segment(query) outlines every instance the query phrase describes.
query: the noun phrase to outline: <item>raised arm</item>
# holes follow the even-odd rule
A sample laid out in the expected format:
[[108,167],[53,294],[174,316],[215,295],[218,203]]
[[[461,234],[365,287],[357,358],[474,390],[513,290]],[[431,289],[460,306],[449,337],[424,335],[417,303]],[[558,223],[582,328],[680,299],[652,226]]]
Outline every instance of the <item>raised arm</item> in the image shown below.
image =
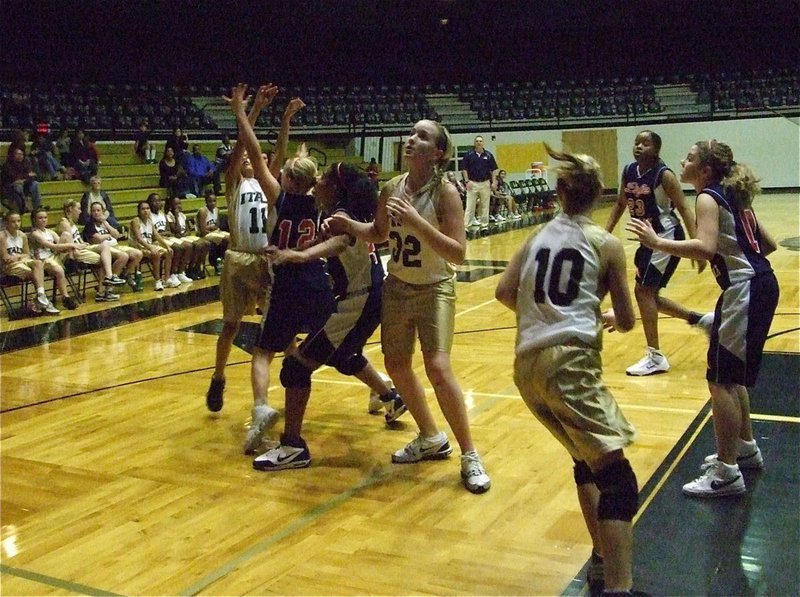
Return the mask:
[[[280,194],[280,184],[270,172],[261,156],[261,148],[252,125],[245,113],[245,96],[246,86],[241,84],[232,89],[230,101],[231,110],[236,118],[240,136],[238,143],[244,143],[244,148],[248,153],[255,177],[265,192],[269,203],[273,206]],[[254,107],[259,106],[258,110],[269,104],[277,92],[277,87],[265,85],[259,88],[257,93]]]
[[285,161],[288,147],[289,135],[291,119],[299,110],[305,107],[305,103],[299,98],[292,98],[287,105],[282,118],[281,124],[276,147],[276,152],[270,170],[276,180]]
[[[232,192],[236,182],[239,178],[241,173],[241,158],[246,148],[241,138],[241,133],[235,145],[230,157],[229,166],[226,172],[226,195]],[[247,119],[251,126],[254,126],[262,110],[269,102],[263,103],[255,101]],[[269,83],[266,87],[274,90],[269,98],[270,102],[277,92],[277,88]],[[223,96],[223,99],[230,104],[231,98]],[[247,104],[249,97],[245,97],[242,103]],[[241,83],[238,87],[243,87]],[[261,152],[259,147],[259,157]]]

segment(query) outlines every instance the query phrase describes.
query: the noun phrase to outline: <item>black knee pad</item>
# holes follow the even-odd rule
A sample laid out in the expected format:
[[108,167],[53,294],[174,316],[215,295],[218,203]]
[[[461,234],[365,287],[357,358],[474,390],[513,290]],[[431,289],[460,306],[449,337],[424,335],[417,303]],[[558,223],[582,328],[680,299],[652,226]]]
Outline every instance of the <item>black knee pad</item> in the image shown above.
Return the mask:
[[293,356],[289,356],[284,359],[280,374],[280,381],[284,388],[311,388],[311,375],[313,370],[309,368]]
[[362,371],[367,366],[367,359],[360,353],[358,354],[350,355],[334,365],[339,372],[345,375],[354,375]]
[[598,508],[598,520],[618,520],[630,522],[638,510],[638,487],[636,477],[627,459],[622,459],[605,467],[594,474],[596,484],[600,492],[600,498]]
[[573,469],[574,479],[577,486],[595,483],[595,478],[591,470],[585,461],[579,461],[573,459],[575,464]]

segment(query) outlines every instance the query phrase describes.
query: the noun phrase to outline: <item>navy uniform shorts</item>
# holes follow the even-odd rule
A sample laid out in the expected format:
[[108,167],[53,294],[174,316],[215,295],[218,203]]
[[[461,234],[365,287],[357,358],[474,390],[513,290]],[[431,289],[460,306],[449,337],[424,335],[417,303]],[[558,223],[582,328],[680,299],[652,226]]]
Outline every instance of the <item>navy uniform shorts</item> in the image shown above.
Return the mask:
[[322,328],[308,336],[300,346],[300,351],[303,356],[319,364],[326,364],[337,368],[354,355],[361,354],[364,346],[380,324],[381,312],[381,286],[379,285],[360,295],[345,298],[337,304],[336,312],[331,315]]
[[[679,257],[651,249],[642,245],[636,251],[634,261],[636,272],[635,280],[638,285],[651,288],[665,288],[680,261]],[[658,235],[671,240],[685,240],[685,235],[682,226],[676,226],[672,231]]]
[[270,352],[284,352],[299,333],[308,333],[322,328],[330,316],[336,309],[336,304],[332,289],[323,289],[312,291],[304,290],[300,292],[287,289],[277,290],[273,288],[268,305],[261,323],[261,329],[257,343],[259,347]]
[[719,384],[733,384],[751,386],[755,384],[760,366],[763,350],[780,295],[777,280],[773,272],[768,272],[744,281],[733,284],[722,292],[716,305],[707,358],[707,380]]

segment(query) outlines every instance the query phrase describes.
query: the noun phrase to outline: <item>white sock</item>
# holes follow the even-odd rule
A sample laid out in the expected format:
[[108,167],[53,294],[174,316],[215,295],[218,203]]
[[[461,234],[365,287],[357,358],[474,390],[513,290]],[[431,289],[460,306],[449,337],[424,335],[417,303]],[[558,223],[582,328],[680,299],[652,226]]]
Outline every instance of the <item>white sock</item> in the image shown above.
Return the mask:
[[45,290],[44,287],[41,287],[37,289],[37,295],[40,296],[46,296]]
[[743,440],[741,438],[737,441],[739,442],[738,454],[747,456],[751,455],[756,452],[758,448],[755,439],[749,441]]

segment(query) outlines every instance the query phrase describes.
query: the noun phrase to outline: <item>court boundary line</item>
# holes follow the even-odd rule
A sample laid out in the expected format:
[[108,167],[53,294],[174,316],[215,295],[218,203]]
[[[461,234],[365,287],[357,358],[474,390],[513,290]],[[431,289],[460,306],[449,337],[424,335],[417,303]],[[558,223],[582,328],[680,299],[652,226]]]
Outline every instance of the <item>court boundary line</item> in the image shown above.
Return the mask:
[[50,576],[0,563],[0,572],[6,574],[48,586],[52,588],[60,589],[81,595],[122,597],[123,594],[120,594],[90,586]]

